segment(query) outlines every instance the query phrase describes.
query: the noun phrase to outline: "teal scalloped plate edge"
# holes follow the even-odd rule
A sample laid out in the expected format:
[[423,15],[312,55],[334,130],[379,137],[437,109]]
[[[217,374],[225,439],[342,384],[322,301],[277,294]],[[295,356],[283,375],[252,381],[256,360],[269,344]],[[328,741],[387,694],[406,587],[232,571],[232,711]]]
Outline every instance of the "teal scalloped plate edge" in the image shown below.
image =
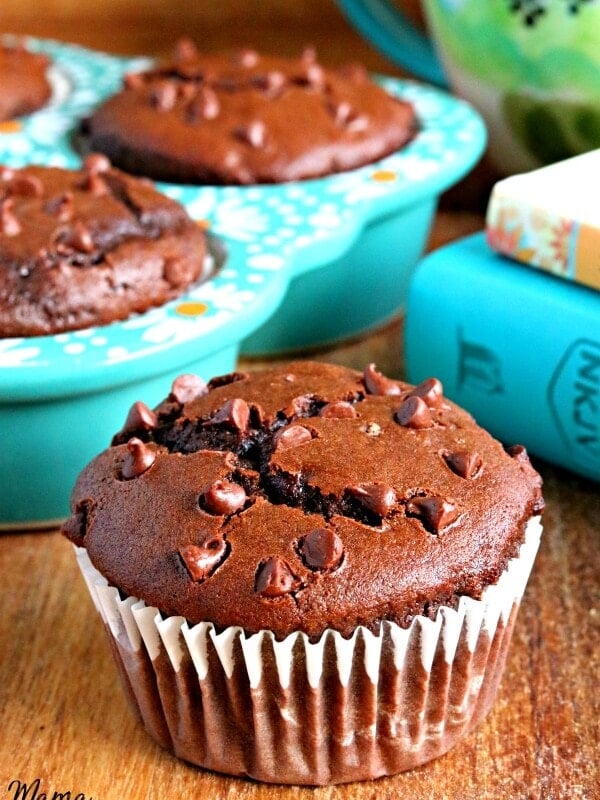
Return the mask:
[[[292,276],[325,265],[345,252],[371,220],[398,211],[424,197],[437,195],[461,176],[477,161],[486,143],[485,128],[478,114],[468,104],[434,88],[410,81],[377,76],[386,90],[414,103],[420,123],[419,133],[405,148],[371,165],[325,178],[277,185],[227,187],[157,184],[162,191],[183,203],[190,214],[222,239],[227,253],[226,264],[214,277],[190,290],[177,300],[123,322],[59,335],[16,339],[0,339],[0,400],[7,401],[63,396],[76,391],[88,391],[131,380],[134,373],[147,374],[149,367],[140,361],[155,357],[159,371],[159,355],[174,348],[192,348],[199,355],[244,338],[266,321],[278,307]],[[120,87],[124,73],[147,66],[149,59],[118,57],[59,42],[29,38],[24,41],[30,49],[49,54],[52,60],[54,94],[48,106],[11,126],[0,126],[0,163],[18,166],[34,163],[77,168],[81,160],[71,141],[80,120]]]

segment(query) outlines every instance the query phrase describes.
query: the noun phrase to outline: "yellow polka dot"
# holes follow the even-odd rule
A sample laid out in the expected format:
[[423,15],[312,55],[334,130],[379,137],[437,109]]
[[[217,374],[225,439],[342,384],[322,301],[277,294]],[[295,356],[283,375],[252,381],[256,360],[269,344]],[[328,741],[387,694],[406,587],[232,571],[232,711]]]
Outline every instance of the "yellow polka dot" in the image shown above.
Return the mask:
[[373,173],[371,177],[374,180],[380,182],[389,182],[394,181],[397,177],[397,173],[393,171],[389,170],[378,170]]
[[206,304],[197,302],[184,302],[175,307],[175,311],[182,316],[193,317],[201,316],[208,311],[208,307]]
[[196,222],[197,226],[201,228],[202,230],[206,230],[210,228],[210,221],[206,219],[198,219],[200,220],[196,220]]
[[22,123],[17,120],[8,120],[0,123],[0,134],[9,134],[16,133],[22,130]]

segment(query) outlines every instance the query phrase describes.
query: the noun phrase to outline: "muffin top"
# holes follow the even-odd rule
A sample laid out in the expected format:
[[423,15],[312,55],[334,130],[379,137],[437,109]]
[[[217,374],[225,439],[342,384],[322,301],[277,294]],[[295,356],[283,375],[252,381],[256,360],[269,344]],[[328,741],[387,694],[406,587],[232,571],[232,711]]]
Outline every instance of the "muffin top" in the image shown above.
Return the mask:
[[190,41],[180,42],[173,61],[145,71],[125,76],[123,90],[107,100],[84,122],[83,130],[91,148],[106,153],[115,164],[131,172],[163,180],[218,184],[276,183],[331,174],[370,163],[402,147],[415,134],[417,125],[413,106],[391,96],[371,80],[364,69],[356,65],[332,71],[318,63],[314,50],[306,49],[299,58],[291,59],[261,55],[249,49],[230,54],[200,54]]
[[62,530],[75,544],[86,548],[92,562],[111,584],[170,615],[182,615],[192,623],[211,620],[218,628],[237,625],[250,632],[268,628],[279,638],[298,630],[316,639],[328,627],[349,636],[359,624],[375,630],[384,619],[406,627],[417,613],[434,616],[439,605],[455,606],[462,594],[478,599],[486,586],[496,581],[523,541],[527,519],[542,511],[541,480],[520,445],[507,451],[462,410],[444,398],[439,380],[430,379],[416,386],[388,379],[369,364],[363,374],[343,367],[300,360],[265,372],[235,373],[205,382],[191,374],[176,378],[169,397],[154,410],[136,402],[112,445],[82,471],[72,495],[72,515]]
[[43,335],[108,323],[163,303],[179,294],[193,282],[205,276],[207,268],[206,235],[189,217],[181,205],[160,193],[148,182],[113,169],[105,156],[94,154],[87,157],[81,170],[34,166],[18,169],[0,166],[0,337]]
[[34,53],[21,46],[0,45],[0,122],[31,113],[46,104],[51,95],[51,87],[46,74],[50,64],[49,58],[43,54]]

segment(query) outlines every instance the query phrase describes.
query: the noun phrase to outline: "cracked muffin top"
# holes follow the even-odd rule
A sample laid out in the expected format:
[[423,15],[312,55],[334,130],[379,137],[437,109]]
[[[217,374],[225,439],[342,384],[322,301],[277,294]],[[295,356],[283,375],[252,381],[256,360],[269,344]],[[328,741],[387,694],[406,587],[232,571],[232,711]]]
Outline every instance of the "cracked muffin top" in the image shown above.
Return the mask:
[[44,106],[49,100],[51,96],[51,86],[47,77],[47,72],[50,66],[50,60],[46,55],[29,51],[21,44],[13,46],[0,45],[0,122],[31,113]]
[[161,194],[147,181],[130,176],[113,168],[105,155],[93,154],[86,158],[81,170],[34,166],[17,169],[0,165],[0,336],[5,337],[53,334],[108,323],[161,304],[179,295],[193,282],[205,277],[208,268],[206,235],[189,217],[181,205]]
[[359,624],[375,630],[383,619],[407,626],[416,614],[434,616],[439,605],[456,606],[461,594],[479,598],[484,587],[496,581],[523,541],[527,520],[542,511],[541,480],[520,445],[506,451],[465,412],[444,398],[440,381],[431,378],[415,387],[386,377],[369,364],[364,373],[320,362],[299,361],[263,372],[235,373],[204,382],[192,374],[177,377],[168,398],[153,410],[136,402],[112,445],[83,470],[72,495],[72,514],[62,532],[77,545],[85,547],[93,564],[111,584],[170,615],[182,615],[192,623],[211,621],[220,629],[234,624],[250,632],[266,628],[279,637],[301,630],[314,639],[330,628],[349,636]]
[[412,105],[390,95],[368,77],[366,70],[355,65],[335,70],[321,66],[313,49],[308,47],[297,59],[263,55],[249,48],[234,53],[200,54],[190,40],[180,41],[173,60],[125,77],[123,89],[103,103],[83,124],[82,131],[89,146],[108,155],[116,165],[131,172],[162,180],[215,184],[242,184],[275,183],[316,177],[359,167],[381,158],[400,148],[416,134],[417,122]]

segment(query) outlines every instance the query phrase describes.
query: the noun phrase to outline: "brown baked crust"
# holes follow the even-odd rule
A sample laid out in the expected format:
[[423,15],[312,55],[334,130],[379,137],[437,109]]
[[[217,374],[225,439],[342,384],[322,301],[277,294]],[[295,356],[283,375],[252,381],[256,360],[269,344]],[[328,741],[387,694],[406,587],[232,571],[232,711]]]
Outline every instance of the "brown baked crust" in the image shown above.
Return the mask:
[[47,77],[47,71],[51,61],[46,55],[32,52],[21,46],[10,47],[0,45],[0,122],[28,114],[44,106],[51,97],[51,87]]
[[279,638],[299,629],[316,638],[329,627],[349,636],[358,624],[374,629],[385,619],[406,627],[417,613],[433,616],[440,605],[455,606],[461,594],[479,598],[484,587],[495,582],[522,543],[527,520],[542,510],[541,481],[521,446],[508,453],[465,412],[442,397],[439,382],[429,381],[416,387],[384,378],[370,365],[363,374],[338,366],[302,361],[263,372],[229,376],[208,385],[176,382],[170,397],[153,412],[141,404],[135,405],[112,447],[97,457],[81,474],[72,497],[72,516],[63,531],[74,543],[86,547],[91,560],[111,584],[170,615],[182,615],[192,622],[211,621],[219,628],[236,624],[248,631],[271,630]]
[[206,270],[206,236],[181,205],[161,194],[150,183],[113,169],[104,155],[90,155],[81,170],[33,166],[17,169],[0,166],[0,337],[42,335],[105,324],[158,305],[177,296],[193,282],[203,277]]
[[402,147],[414,135],[417,125],[413,106],[387,94],[358,67],[330,71],[318,64],[313,50],[307,50],[297,60],[263,56],[250,49],[232,54],[202,55],[188,42],[171,63],[126,77],[123,90],[102,104],[83,125],[91,148],[106,153],[116,165],[131,172],[163,180],[215,184],[245,184],[282,182],[325,175],[368,164]]

